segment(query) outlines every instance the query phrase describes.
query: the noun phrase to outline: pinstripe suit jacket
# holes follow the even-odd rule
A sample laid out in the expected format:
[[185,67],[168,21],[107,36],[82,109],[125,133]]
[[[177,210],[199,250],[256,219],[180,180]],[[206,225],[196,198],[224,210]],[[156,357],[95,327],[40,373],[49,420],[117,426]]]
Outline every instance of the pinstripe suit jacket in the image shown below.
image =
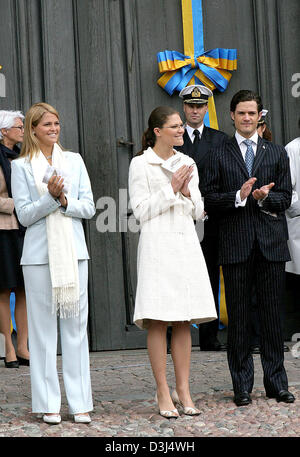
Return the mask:
[[258,144],[254,162],[252,176],[257,178],[253,190],[274,181],[275,185],[270,191],[261,208],[251,194],[247,199],[245,207],[235,207],[236,193],[249,178],[243,157],[235,137],[229,139],[211,155],[206,170],[202,192],[205,199],[205,206],[210,213],[219,215],[220,228],[219,237],[219,265],[246,261],[249,256],[256,239],[263,255],[268,261],[289,261],[290,257],[287,245],[288,232],[284,211],[289,207],[291,202],[292,190],[288,156],[283,146],[276,145],[260,138]]

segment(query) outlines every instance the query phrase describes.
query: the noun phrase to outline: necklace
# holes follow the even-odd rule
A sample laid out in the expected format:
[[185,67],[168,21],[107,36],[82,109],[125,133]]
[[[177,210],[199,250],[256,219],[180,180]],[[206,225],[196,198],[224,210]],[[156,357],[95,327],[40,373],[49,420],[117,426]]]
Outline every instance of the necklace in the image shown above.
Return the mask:
[[46,158],[47,160],[52,159],[52,153],[50,156],[46,156]]

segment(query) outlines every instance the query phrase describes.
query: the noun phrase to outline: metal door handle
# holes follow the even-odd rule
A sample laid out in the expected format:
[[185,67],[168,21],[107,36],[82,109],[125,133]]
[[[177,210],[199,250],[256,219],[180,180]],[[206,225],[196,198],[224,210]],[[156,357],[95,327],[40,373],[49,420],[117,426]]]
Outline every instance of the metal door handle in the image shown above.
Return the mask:
[[135,143],[128,140],[123,139],[125,138],[120,138],[118,139],[117,140],[117,146],[123,146],[130,147],[134,145],[134,144]]

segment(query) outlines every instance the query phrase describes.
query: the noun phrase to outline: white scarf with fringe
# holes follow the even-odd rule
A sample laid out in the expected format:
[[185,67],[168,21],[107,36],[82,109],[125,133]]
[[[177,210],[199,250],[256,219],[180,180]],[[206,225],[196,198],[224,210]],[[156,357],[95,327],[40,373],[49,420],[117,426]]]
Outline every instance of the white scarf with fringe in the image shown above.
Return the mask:
[[[79,287],[78,262],[74,243],[73,234],[72,218],[64,215],[59,208],[46,217],[48,248],[49,266],[52,285],[52,312],[57,314],[62,318],[75,317],[79,315]],[[35,181],[38,191],[41,196],[48,192],[47,184],[42,182],[46,170],[49,164],[41,151],[31,159],[32,168]],[[61,170],[67,172],[66,163],[63,151],[56,143],[53,148],[52,159],[52,166]],[[67,192],[70,193],[70,184]]]

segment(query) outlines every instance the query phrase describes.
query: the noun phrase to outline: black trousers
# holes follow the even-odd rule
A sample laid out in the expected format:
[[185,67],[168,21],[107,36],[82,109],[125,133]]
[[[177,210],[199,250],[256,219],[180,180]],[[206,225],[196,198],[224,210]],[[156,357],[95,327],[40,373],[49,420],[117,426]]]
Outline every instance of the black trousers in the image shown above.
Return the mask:
[[[219,318],[219,288],[220,268],[218,264],[218,237],[210,236],[206,233],[202,242],[201,241],[201,246],[206,263],[211,285],[215,303],[216,311]],[[208,346],[213,344],[217,341],[217,337],[219,325],[219,319],[215,320],[207,323],[199,324],[199,344],[202,349]]]
[[247,262],[223,265],[223,269],[228,318],[227,353],[229,367],[232,379],[234,392],[252,391],[254,380],[254,366],[250,347],[251,323],[251,295],[253,283],[255,286],[258,312],[260,321],[261,351],[261,360],[264,376],[264,386],[267,394],[271,394],[288,388],[288,382],[284,364],[283,340],[280,316],[280,305],[282,298],[285,276],[285,262],[271,262],[265,259],[256,244]]

